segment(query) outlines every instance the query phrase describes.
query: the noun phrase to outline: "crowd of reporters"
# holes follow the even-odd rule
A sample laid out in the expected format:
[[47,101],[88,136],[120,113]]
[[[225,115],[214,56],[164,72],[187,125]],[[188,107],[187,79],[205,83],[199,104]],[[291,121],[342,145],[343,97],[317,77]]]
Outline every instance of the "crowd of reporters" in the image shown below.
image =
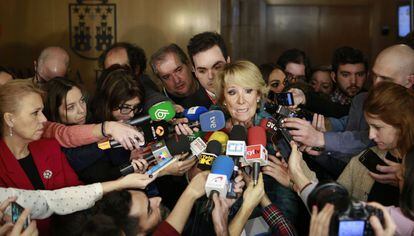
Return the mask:
[[235,235],[260,233],[257,218],[264,220],[266,227],[261,231],[278,235],[414,235],[413,155],[414,133],[414,50],[405,44],[397,44],[380,51],[371,67],[361,50],[345,46],[334,50],[330,64],[312,68],[305,53],[297,49],[286,50],[276,62],[260,65],[244,60],[231,60],[221,35],[213,32],[203,32],[192,37],[187,45],[188,55],[175,43],[162,47],[151,56],[149,63],[155,78],[151,79],[146,73],[147,60],[143,49],[129,43],[116,43],[104,52],[99,61],[102,71],[96,81],[96,90],[90,94],[68,73],[69,55],[60,47],[50,47],[43,50],[34,64],[34,75],[30,78],[16,78],[8,69],[0,71],[0,203],[0,235],[145,235]]

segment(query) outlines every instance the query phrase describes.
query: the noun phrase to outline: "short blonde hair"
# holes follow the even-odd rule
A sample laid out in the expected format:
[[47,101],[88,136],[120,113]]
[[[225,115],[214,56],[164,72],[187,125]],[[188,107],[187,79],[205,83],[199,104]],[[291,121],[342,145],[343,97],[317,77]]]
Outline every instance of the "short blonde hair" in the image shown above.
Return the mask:
[[0,137],[4,137],[4,113],[15,113],[19,110],[22,98],[31,93],[37,93],[43,98],[44,92],[35,85],[32,80],[28,79],[19,79],[15,80],[9,81],[3,85],[0,86]]
[[267,95],[268,89],[260,71],[256,65],[251,62],[247,61],[240,60],[235,62],[226,64],[220,72],[216,76],[214,81],[215,85],[216,97],[217,104],[223,106],[224,100],[224,89],[226,85],[230,84],[234,84],[239,86],[251,88],[257,90],[263,100]]

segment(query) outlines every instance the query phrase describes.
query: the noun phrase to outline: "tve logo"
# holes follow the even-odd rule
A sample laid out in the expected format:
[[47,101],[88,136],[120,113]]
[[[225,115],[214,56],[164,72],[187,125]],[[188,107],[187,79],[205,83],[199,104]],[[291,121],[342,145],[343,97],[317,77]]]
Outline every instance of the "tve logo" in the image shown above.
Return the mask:
[[217,126],[216,118],[217,117],[214,116],[210,117],[210,127],[211,129],[215,129]]

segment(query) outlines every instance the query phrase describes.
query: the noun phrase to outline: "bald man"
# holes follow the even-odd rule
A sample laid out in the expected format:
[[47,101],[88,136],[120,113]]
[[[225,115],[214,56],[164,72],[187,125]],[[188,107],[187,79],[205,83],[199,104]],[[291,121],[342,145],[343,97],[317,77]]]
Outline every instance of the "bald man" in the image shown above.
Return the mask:
[[9,81],[13,79],[12,75],[5,71],[0,71],[0,85],[2,85]]
[[[110,67],[110,66],[115,64],[124,65],[130,65],[127,52],[125,48],[121,47],[117,47],[115,48],[114,48],[107,53],[105,58],[104,61],[104,67],[105,69]],[[139,75],[141,74],[141,71],[138,67],[135,71],[136,74]]]
[[408,46],[403,44],[398,44],[385,49],[377,56],[375,63],[372,69],[373,80],[374,84],[383,81],[387,81],[402,85],[403,86],[408,88],[412,88],[414,83],[414,50]]
[[[151,79],[148,75],[145,74],[146,66],[147,61],[145,53],[143,49],[133,44],[125,42],[121,42],[114,44],[110,47],[101,55],[99,59],[99,63],[102,69],[107,69],[113,65],[117,64],[123,66],[125,65],[130,67],[134,73],[137,81],[143,86],[145,93],[144,109],[147,110],[153,105],[159,102],[163,101],[168,100],[159,90],[157,86]],[[102,82],[100,77],[97,82],[97,88],[99,89]]]
[[[367,96],[366,92],[358,95],[353,98],[352,103],[347,119],[344,132],[321,132],[295,118],[289,118],[284,124],[289,128],[297,129],[292,137],[296,140],[300,137],[300,142],[309,147],[320,147],[325,149],[322,155],[315,159],[329,170],[333,176],[339,175],[352,157],[373,144],[369,138],[369,127],[363,114],[363,105]],[[412,88],[414,83],[414,50],[407,45],[399,44],[387,48],[380,52],[376,59],[372,70],[374,81],[374,85],[382,81],[387,81],[402,85],[407,88]],[[390,175],[376,176],[378,182],[391,182],[395,181],[394,176]],[[308,149],[309,153],[314,155],[318,153]],[[331,122],[335,122],[335,119],[330,118]]]
[[69,64],[70,59],[68,54],[63,48],[57,47],[47,47],[41,52],[37,61],[34,61],[35,74],[34,79],[36,83],[41,84],[46,82],[56,77],[62,77],[66,75],[68,70]]

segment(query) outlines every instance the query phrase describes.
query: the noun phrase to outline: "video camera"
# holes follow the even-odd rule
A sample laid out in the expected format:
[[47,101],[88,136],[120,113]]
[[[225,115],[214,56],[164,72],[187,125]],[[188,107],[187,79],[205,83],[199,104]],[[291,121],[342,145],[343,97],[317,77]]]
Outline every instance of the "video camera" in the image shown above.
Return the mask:
[[330,223],[329,235],[334,236],[358,235],[365,236],[375,235],[373,230],[369,222],[369,218],[372,216],[377,216],[382,224],[384,224],[383,212],[381,210],[365,204],[365,203],[353,200],[349,195],[347,190],[342,186],[335,182],[321,183],[312,191],[308,198],[307,203],[308,206],[316,205],[320,211],[326,203],[331,203],[336,207]]

